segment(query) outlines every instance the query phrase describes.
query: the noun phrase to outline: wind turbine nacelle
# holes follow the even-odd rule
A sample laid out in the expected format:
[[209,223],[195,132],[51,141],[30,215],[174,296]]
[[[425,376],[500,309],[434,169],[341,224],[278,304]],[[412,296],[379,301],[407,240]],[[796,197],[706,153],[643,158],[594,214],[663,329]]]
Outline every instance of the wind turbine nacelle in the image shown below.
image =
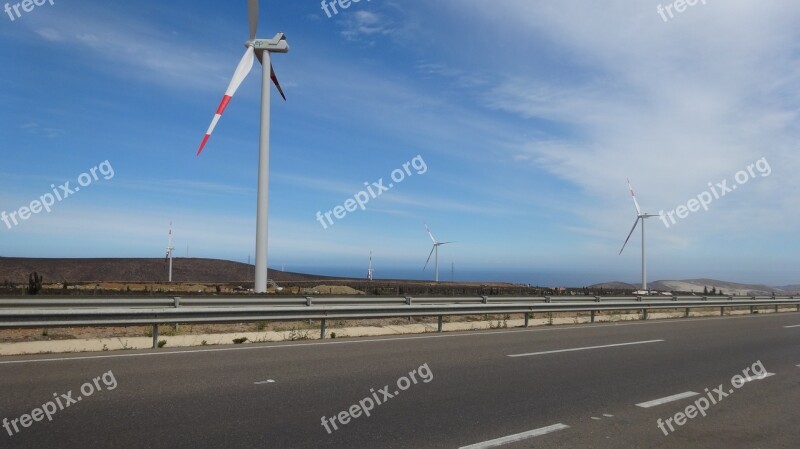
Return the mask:
[[282,33],[277,33],[275,37],[271,39],[255,39],[245,44],[247,46],[252,45],[255,50],[268,51],[271,53],[288,53],[289,49],[288,43],[284,34]]

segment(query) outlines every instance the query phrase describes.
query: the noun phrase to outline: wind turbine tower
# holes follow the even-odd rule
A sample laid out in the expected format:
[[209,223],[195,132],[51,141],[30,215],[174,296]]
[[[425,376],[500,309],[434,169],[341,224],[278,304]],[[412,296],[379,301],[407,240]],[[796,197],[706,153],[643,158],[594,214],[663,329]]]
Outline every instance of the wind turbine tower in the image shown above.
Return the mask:
[[172,283],[173,259],[173,254],[175,249],[173,245],[172,238],[172,222],[170,222],[168,237],[168,245],[166,251],[165,262],[169,261],[169,267],[168,282]]
[[373,275],[372,256],[372,251],[370,251],[369,261],[368,274],[368,280],[371,281],[373,280]]
[[254,65],[254,59],[258,58],[262,65],[261,110],[258,174],[255,269],[255,293],[267,293],[268,205],[270,133],[270,79],[274,84],[285,101],[285,97],[271,63],[271,53],[288,53],[289,47],[284,33],[277,33],[273,39],[256,39],[259,5],[258,0],[248,0],[249,30],[249,38],[245,43],[246,51],[239,64],[201,144],[197,152],[199,156],[210,137],[210,136],[233,96]]
[[642,290],[648,292],[647,284],[646,263],[645,226],[645,221],[647,218],[658,217],[659,215],[644,213],[642,213],[629,179],[628,180],[628,185],[633,200],[637,215],[636,221],[635,222],[619,253],[620,256],[639,222],[641,219],[642,244],[641,242],[642,266]]

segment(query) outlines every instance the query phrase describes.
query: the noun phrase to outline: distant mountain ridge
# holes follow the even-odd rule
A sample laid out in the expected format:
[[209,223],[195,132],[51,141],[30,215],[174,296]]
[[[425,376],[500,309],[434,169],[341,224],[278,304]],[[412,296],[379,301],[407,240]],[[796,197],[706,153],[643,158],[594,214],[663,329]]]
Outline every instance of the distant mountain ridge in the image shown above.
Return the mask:
[[[775,287],[759,284],[746,284],[702,278],[700,279],[676,280],[661,280],[648,283],[649,287],[654,290],[665,291],[693,292],[698,294],[702,294],[706,288],[710,291],[715,288],[717,292],[721,292],[726,295],[735,295],[739,296],[754,295],[770,295],[774,293],[777,295],[796,294],[800,293],[800,284]],[[591,285],[590,288],[621,289],[637,290],[641,288],[641,284],[635,284],[615,281]]]
[[[156,259],[146,258],[26,258],[0,257],[0,282],[27,283],[29,274],[36,272],[44,277],[44,283],[71,282],[166,282],[168,278],[168,264],[161,258]],[[173,263],[173,281],[178,282],[209,282],[213,283],[234,282],[254,282],[254,266],[243,263],[223,260],[198,258],[174,258]],[[334,279],[328,277],[278,271],[269,269],[269,278],[277,282]]]

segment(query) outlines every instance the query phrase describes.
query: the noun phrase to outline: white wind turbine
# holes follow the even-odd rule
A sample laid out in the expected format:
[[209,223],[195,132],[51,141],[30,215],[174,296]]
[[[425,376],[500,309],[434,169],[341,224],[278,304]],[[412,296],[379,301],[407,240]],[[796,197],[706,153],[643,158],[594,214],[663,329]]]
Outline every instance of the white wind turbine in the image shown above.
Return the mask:
[[645,220],[648,218],[660,216],[655,214],[642,213],[629,179],[628,180],[628,185],[633,200],[637,215],[636,220],[618,255],[620,255],[624,249],[640,220],[641,220],[642,242],[642,290],[647,292],[646,263],[645,240]]
[[370,251],[369,261],[368,274],[368,280],[371,281],[373,280],[373,273],[374,273],[372,265],[372,251]]
[[283,33],[277,33],[273,39],[256,39],[258,20],[258,0],[248,0],[248,8],[250,32],[249,38],[245,43],[246,51],[237,68],[196,155],[201,153],[215,127],[234,94],[253,67],[255,56],[259,59],[263,67],[261,94],[261,115],[259,149],[256,237],[255,282],[255,293],[263,293],[267,292],[267,268],[269,157],[270,113],[270,79],[274,84],[285,101],[285,97],[271,64],[271,53],[288,53],[289,46]]
[[437,241],[432,234],[426,223],[425,227],[428,234],[433,243],[432,249],[430,253],[423,269],[424,270],[426,269],[432,255],[435,253],[435,281],[439,283],[439,275],[438,252],[438,248],[443,245],[452,243],[456,242],[437,242]]
[[172,283],[173,259],[173,255],[175,248],[173,247],[172,236],[172,222],[170,222],[168,237],[168,245],[166,249],[165,264],[168,260],[169,264],[169,268],[168,281]]

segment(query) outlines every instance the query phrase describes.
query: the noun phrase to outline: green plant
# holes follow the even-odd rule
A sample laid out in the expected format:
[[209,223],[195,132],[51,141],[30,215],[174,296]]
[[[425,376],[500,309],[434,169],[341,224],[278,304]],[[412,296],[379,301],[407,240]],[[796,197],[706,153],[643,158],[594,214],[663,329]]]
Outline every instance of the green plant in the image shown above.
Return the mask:
[[330,337],[331,339],[335,339],[337,336],[336,332],[331,332]]
[[44,328],[41,335],[46,337],[47,335],[48,337],[48,329],[46,328]]
[[241,344],[247,341],[249,339],[246,337],[240,337],[242,338],[237,338],[233,339],[233,343],[236,344]]
[[158,348],[160,348],[164,347],[167,343],[167,341],[165,340],[159,340],[158,343]]
[[259,321],[257,322],[256,323],[256,327],[258,331],[262,331],[265,330],[266,326],[266,322],[264,321]]
[[207,346],[208,344],[206,340],[202,340],[201,343],[202,346]]
[[106,344],[103,344],[102,351],[107,351],[109,350]]

